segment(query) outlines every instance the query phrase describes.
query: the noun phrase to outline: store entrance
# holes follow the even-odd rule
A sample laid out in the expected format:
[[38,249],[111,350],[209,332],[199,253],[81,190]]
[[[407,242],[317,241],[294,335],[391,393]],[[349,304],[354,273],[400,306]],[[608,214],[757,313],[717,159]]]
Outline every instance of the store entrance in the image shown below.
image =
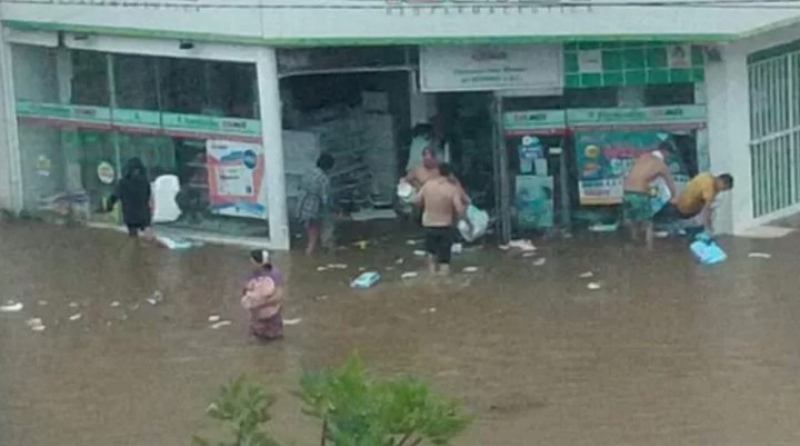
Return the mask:
[[444,148],[445,158],[452,164],[459,179],[476,206],[488,210],[495,209],[498,203],[496,182],[492,180],[496,178],[495,148],[497,144],[496,131],[497,120],[494,111],[494,101],[492,93],[448,93],[436,95],[436,113],[431,121],[435,137],[439,137]]

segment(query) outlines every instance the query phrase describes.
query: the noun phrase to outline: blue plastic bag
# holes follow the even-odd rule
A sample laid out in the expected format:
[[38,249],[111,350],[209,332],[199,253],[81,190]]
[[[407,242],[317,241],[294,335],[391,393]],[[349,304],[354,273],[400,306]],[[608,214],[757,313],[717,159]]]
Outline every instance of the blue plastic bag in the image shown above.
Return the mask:
[[697,235],[694,240],[690,245],[690,249],[697,261],[703,265],[710,265],[720,263],[727,259],[727,255],[717,243],[706,233],[704,232]]

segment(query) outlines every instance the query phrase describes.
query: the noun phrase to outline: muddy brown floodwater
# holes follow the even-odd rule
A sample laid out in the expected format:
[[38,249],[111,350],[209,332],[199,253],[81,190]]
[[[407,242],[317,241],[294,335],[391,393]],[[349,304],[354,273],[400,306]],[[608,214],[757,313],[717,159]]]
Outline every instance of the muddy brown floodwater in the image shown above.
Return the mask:
[[[291,393],[303,369],[339,364],[356,349],[378,374],[412,373],[430,380],[437,389],[462,399],[477,421],[455,444],[464,446],[785,445],[800,445],[800,273],[798,269],[800,234],[772,240],[724,239],[731,260],[714,267],[697,267],[679,241],[661,241],[654,256],[626,247],[615,235],[540,242],[544,265],[487,247],[457,256],[456,267],[479,265],[477,274],[456,276],[452,284],[434,285],[399,279],[401,272],[422,266],[402,240],[310,260],[297,254],[278,256],[278,263],[288,272],[290,283],[286,317],[302,317],[302,323],[287,328],[284,342],[265,347],[246,343],[245,316],[237,305],[241,279],[249,267],[243,250],[207,246],[183,252],[137,247],[115,232],[26,224],[0,225],[0,301],[19,300],[26,306],[19,313],[0,313],[0,446],[184,445],[194,433],[209,432],[204,410],[222,382],[243,373],[267,384],[279,397],[273,428],[280,437],[311,445],[318,428],[300,415]],[[383,267],[384,279],[373,289],[355,292],[347,286],[359,267]],[[208,316],[217,314],[233,324],[216,330],[209,328]],[[592,270],[601,289],[590,291],[580,273]],[[28,318],[42,318],[47,330],[35,333],[24,324]],[[318,272],[316,266],[342,262],[350,268]],[[157,289],[165,300],[155,307],[145,301]],[[770,252],[772,259],[748,258],[750,251]],[[406,258],[402,266],[394,265],[397,255]]]

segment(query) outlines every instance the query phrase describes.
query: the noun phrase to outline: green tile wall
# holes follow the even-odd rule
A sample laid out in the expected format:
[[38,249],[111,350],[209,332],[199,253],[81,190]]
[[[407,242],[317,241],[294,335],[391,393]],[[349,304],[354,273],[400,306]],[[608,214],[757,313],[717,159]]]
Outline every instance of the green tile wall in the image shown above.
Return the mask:
[[[566,88],[574,88],[650,84],[662,84],[704,81],[704,53],[699,46],[690,46],[689,66],[677,68],[669,65],[669,50],[672,44],[661,42],[577,42],[564,44],[564,62],[565,84]],[[580,59],[581,51],[601,51],[600,69],[589,72],[581,72]]]

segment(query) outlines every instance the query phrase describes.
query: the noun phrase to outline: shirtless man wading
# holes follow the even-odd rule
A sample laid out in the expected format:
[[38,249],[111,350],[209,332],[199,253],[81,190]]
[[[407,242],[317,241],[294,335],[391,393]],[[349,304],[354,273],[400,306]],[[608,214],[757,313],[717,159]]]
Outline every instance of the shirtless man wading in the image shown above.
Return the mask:
[[647,248],[652,250],[653,242],[653,214],[650,191],[651,183],[659,177],[664,178],[671,195],[671,202],[675,202],[678,197],[673,177],[668,166],[664,160],[669,150],[661,146],[658,150],[640,155],[637,159],[629,172],[624,184],[623,205],[625,218],[630,230],[631,237],[635,242],[640,232],[644,232]]
[[454,179],[451,167],[446,163],[439,165],[440,175],[426,182],[415,198],[415,202],[423,211],[422,222],[425,232],[425,248],[427,256],[427,262],[430,272],[448,276],[450,269],[450,263],[453,240],[453,227],[457,220],[464,217],[466,205],[465,196],[462,189]]

